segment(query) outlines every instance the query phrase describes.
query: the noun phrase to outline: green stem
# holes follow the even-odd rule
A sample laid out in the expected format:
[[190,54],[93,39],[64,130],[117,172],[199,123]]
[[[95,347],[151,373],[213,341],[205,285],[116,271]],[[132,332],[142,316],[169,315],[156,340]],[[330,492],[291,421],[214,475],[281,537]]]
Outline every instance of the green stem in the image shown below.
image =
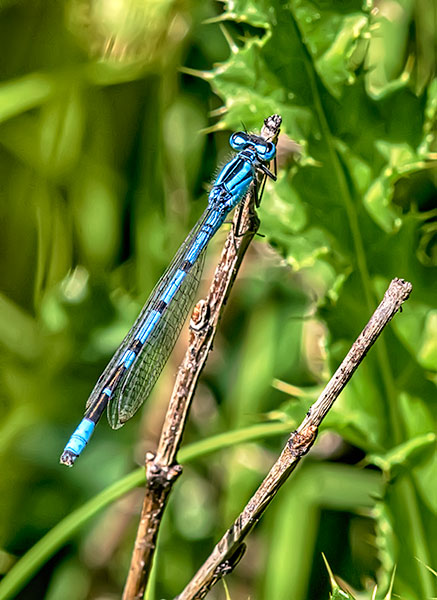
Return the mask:
[[406,476],[400,483],[400,487],[406,508],[405,516],[409,521],[409,530],[415,534],[411,538],[415,547],[408,549],[410,554],[421,562],[416,562],[417,576],[417,581],[421,581],[423,598],[433,598],[435,591],[435,578],[433,574],[426,569],[424,565],[432,565],[432,560],[426,534],[424,530],[413,482],[411,476]]

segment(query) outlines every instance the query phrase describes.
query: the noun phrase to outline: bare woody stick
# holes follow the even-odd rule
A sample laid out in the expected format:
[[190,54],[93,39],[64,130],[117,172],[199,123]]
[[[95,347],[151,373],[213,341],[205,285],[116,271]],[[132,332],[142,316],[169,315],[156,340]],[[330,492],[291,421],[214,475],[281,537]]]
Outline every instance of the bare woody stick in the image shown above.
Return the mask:
[[412,286],[409,282],[395,278],[390,284],[381,302],[320,396],[310,409],[298,429],[291,434],[277,461],[235,522],[227,531],[199,570],[176,600],[191,600],[204,598],[213,585],[221,578],[233,570],[242,556],[245,546],[243,542],[281,487],[296,467],[302,456],[306,454],[316,439],[318,427],[340,393],[344,388],[361,362],[384,328],[400,308],[403,302],[408,299]]
[[[167,500],[173,484],[182,471],[181,467],[176,462],[176,455],[180,445],[189,410],[197,382],[211,349],[218,323],[244,255],[259,226],[259,221],[254,210],[254,192],[251,188],[245,200],[236,212],[232,229],[228,236],[207,298],[197,304],[194,310],[190,326],[190,343],[184,359],[179,369],[156,454],[148,453],[146,457],[146,468],[147,482],[140,522],[132,556],[130,568],[123,594],[123,600],[142,600],[150,572],[159,528]],[[267,141],[275,141],[279,133],[281,118],[278,114],[265,119],[261,134]],[[238,224],[239,236],[233,235]]]

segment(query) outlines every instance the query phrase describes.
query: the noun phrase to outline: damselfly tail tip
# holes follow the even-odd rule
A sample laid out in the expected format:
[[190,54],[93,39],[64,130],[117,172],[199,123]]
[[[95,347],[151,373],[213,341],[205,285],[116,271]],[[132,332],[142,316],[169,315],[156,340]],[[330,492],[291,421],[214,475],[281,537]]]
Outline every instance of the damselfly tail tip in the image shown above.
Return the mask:
[[69,467],[72,467],[77,457],[78,456],[69,450],[64,450],[60,458],[60,464],[62,464]]
[[74,432],[65,447],[60,459],[60,463],[70,467],[72,467],[76,459],[81,453],[86,446],[95,428],[95,422],[88,418],[84,418]]

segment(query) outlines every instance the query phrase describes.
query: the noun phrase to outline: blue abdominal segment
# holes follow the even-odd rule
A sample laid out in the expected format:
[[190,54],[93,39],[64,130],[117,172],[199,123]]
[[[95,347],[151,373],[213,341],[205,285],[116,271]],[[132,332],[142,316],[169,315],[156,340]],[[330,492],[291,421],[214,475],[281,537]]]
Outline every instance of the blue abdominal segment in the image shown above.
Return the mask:
[[64,460],[62,462],[68,466],[73,466],[74,460],[83,450],[87,444],[97,424],[90,420],[91,419],[84,418],[71,436],[63,452]]

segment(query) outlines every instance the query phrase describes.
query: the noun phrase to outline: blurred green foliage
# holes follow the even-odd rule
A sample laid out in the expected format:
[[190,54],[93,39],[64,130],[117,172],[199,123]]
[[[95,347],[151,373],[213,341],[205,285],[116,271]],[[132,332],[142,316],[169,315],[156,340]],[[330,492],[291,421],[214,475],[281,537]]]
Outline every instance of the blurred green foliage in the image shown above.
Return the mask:
[[[260,212],[264,237],[253,244],[234,290],[199,389],[180,459],[186,466],[171,498],[161,531],[149,598],[173,597],[181,590],[271,466],[288,432],[295,427],[370,316],[392,277],[404,277],[413,283],[413,294],[366,359],[328,417],[317,446],[280,493],[249,540],[246,555],[229,581],[230,598],[308,599],[346,596],[327,573],[321,552],[351,598],[384,598],[425,599],[436,595],[435,561],[437,557],[435,443],[437,364],[436,114],[437,108],[435,5],[427,0],[342,1],[336,3],[304,0],[218,3],[73,0],[53,3],[8,0],[0,8],[0,44],[3,58],[0,91],[0,275],[1,411],[1,569],[0,598],[71,598],[119,597],[128,567],[141,499],[142,469],[133,470],[156,441],[177,366],[185,347],[184,334],[144,413],[115,433],[102,422],[89,448],[72,471],[58,466],[58,455],[80,418],[87,395],[154,284],[205,205],[205,185],[228,154],[227,134],[243,125],[258,131],[265,116],[279,112],[283,118],[278,183],[268,186]],[[203,285],[206,290],[225,232],[212,242]],[[301,145],[301,159],[296,162],[290,138]],[[210,597],[226,597],[219,585]]]

